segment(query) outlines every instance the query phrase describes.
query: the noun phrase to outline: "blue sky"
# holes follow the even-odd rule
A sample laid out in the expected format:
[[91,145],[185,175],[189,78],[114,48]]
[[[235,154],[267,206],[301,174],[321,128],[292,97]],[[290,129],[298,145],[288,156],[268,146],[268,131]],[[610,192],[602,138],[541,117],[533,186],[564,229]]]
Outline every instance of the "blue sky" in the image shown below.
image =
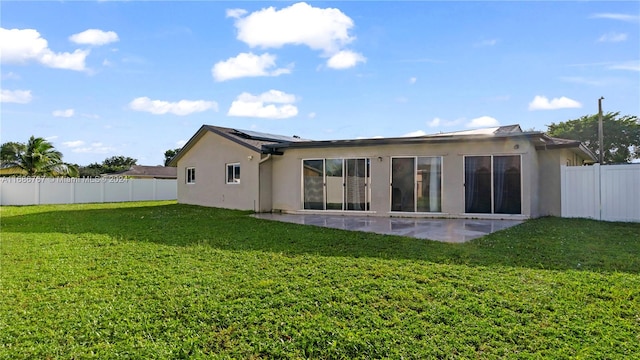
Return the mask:
[[116,155],[135,157],[141,165],[162,164],[165,150],[180,147],[203,124],[207,124],[286,135],[296,135],[314,140],[418,135],[500,125],[519,124],[525,129],[546,130],[546,125],[597,113],[597,98],[604,96],[604,110],[640,116],[640,2],[308,2],[114,2],[5,2],[0,3],[1,114],[1,141],[25,141],[32,135],[48,138],[64,155],[65,161],[85,165]]

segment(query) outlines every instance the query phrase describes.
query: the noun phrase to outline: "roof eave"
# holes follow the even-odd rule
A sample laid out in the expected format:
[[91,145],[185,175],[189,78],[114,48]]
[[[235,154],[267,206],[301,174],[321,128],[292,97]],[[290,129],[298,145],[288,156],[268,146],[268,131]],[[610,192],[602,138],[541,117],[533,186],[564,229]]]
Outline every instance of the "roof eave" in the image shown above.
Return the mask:
[[199,129],[187,142],[175,156],[169,161],[167,165],[173,167],[177,167],[179,161],[200,139],[208,132],[212,132],[222,137],[238,144],[249,149],[259,153],[264,153],[262,149],[243,142],[223,132],[219,131],[213,127],[208,125],[202,125]]

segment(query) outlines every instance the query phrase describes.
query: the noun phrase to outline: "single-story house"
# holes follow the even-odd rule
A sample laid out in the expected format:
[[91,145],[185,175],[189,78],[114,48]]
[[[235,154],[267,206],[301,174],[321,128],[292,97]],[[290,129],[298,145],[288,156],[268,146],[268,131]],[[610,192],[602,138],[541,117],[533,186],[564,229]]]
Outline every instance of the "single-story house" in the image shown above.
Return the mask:
[[177,179],[177,171],[176,167],[162,166],[153,166],[137,165],[133,165],[127,170],[114,173],[102,174],[101,173],[101,177],[125,177],[135,179]]
[[596,161],[594,155],[579,141],[554,138],[537,131],[524,131],[516,125],[412,137],[316,141],[204,124],[169,163],[178,169],[178,202],[183,203],[260,212],[311,213],[333,213],[378,216],[524,219],[548,215],[560,215],[560,165],[578,166]]

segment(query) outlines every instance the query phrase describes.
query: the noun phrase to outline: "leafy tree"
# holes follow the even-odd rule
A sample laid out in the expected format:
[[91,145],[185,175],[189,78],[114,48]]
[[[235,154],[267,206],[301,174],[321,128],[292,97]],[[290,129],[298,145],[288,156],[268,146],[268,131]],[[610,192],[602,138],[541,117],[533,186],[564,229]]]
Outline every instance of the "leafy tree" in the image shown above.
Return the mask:
[[25,152],[26,148],[25,144],[17,142],[6,142],[1,145],[0,153],[1,157],[1,161],[4,167],[4,163],[19,161],[18,154]]
[[[604,163],[617,163],[630,162],[635,158],[640,158],[640,121],[637,116],[628,115],[620,116],[619,112],[610,112],[603,115],[603,159]],[[586,147],[599,157],[598,122],[598,114],[579,117],[580,118],[563,122],[548,124],[548,133],[550,136],[575,140],[578,140],[584,143]]]
[[129,170],[133,165],[137,165],[137,160],[129,157],[121,156],[113,156],[104,160],[102,164],[102,169],[104,173],[112,173]]
[[76,167],[62,161],[62,153],[56,150],[52,144],[43,138],[31,136],[27,144],[12,142],[4,143],[0,148],[0,157],[2,160],[1,168],[13,168],[17,169],[26,176],[78,176],[78,171]]
[[168,164],[171,160],[181,149],[182,148],[178,148],[174,149],[170,149],[166,151],[165,151],[164,155],[165,157],[164,166],[168,166]]
[[84,166],[79,167],[79,176],[82,177],[100,177],[101,174],[104,173],[103,167],[101,164],[97,163],[91,163],[90,165]]

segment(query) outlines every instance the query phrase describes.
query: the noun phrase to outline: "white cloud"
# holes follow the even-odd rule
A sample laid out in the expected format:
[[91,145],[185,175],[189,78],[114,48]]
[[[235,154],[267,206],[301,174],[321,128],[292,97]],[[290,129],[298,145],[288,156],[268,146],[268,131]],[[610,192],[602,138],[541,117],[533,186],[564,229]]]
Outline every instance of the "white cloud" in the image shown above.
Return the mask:
[[88,50],[76,50],[72,53],[67,52],[61,53],[56,53],[49,49],[47,40],[41,37],[40,33],[33,29],[8,29],[0,28],[0,51],[2,63],[24,64],[30,61],[36,61],[48,67],[81,71],[85,70],[85,60],[91,51]]
[[0,77],[3,80],[20,80],[21,78],[19,75],[13,72],[8,72],[10,73],[3,73]]
[[272,48],[280,48],[286,45],[303,45],[322,52],[322,56],[330,58],[327,62],[328,67],[335,69],[343,69],[352,67],[366,60],[364,56],[358,53],[343,48],[355,40],[355,36],[349,34],[354,25],[353,20],[337,8],[318,8],[305,3],[301,2],[278,10],[273,7],[265,8],[249,14],[244,9],[233,9],[227,10],[227,17],[235,18],[235,26],[237,30],[237,39],[247,44],[251,47]]
[[82,140],[76,140],[72,141],[63,142],[62,144],[66,147],[70,148],[71,152],[78,153],[91,153],[102,154],[112,152],[116,149],[110,146],[106,146],[100,142],[94,142],[90,144],[86,145],[86,142]]
[[308,114],[308,118],[313,119],[318,115],[314,112],[312,112]]
[[416,131],[410,132],[400,136],[403,137],[415,137],[427,135],[425,134],[427,133],[422,130],[418,130]]
[[415,84],[417,82],[417,78],[415,77],[410,77],[412,78],[408,78],[410,79],[408,80],[410,84]]
[[252,53],[240,53],[238,56],[230,58],[225,61],[221,61],[215,64],[212,69],[212,75],[217,82],[238,78],[246,77],[269,76],[276,76],[290,73],[290,69],[282,68],[270,70],[276,66],[276,56],[266,53],[258,56]]
[[492,117],[488,116],[480,116],[482,117],[475,118],[466,124],[466,127],[471,128],[478,128],[487,127],[500,126],[499,121]]
[[614,64],[608,67],[609,69],[618,70],[640,71],[640,61],[627,61],[629,62],[625,62]]
[[226,17],[233,18],[239,18],[247,14],[247,11],[243,9],[227,9],[226,12]]
[[277,119],[281,119],[293,117],[297,115],[298,111],[297,107],[293,104],[296,100],[295,96],[291,94],[287,94],[281,91],[275,90],[270,90],[259,95],[255,95],[245,92],[239,95],[232,103],[227,115],[238,117],[251,117]]
[[15,103],[24,104],[29,103],[32,99],[31,90],[8,90],[2,89],[0,93],[0,102],[5,103]]
[[474,46],[475,47],[485,47],[497,45],[498,39],[486,39],[488,40],[483,40],[475,43]]
[[430,127],[449,126],[453,126],[461,124],[463,121],[463,119],[451,120],[444,120],[440,118],[437,117],[427,123],[428,126]]
[[603,34],[598,40],[598,42],[622,42],[627,40],[627,34],[623,33],[609,32],[610,33]]
[[355,66],[361,62],[366,62],[366,58],[360,54],[349,50],[343,50],[338,52],[332,56],[327,60],[327,67],[335,69],[345,69],[350,68]]
[[180,140],[176,142],[176,146],[181,147],[183,147],[187,142],[187,140]]
[[79,147],[85,144],[85,142],[81,140],[74,140],[76,141],[71,141],[63,142],[62,144],[67,147],[74,148]]
[[88,146],[84,147],[79,147],[85,144],[81,140],[82,144],[74,146],[71,151],[75,153],[89,153],[102,154],[109,153],[115,151],[115,148],[109,146],[105,146],[103,143],[97,142],[92,143]]
[[[305,45],[316,50],[322,50],[328,53],[334,53],[338,51],[345,45],[355,39],[348,32],[354,25],[352,20],[338,9],[332,8],[316,8],[305,3],[301,2],[279,10],[271,7],[254,12],[245,17],[238,17],[235,23],[238,33],[237,38],[252,47],[278,48],[288,44]],[[239,14],[238,9],[234,14]]]
[[196,101],[186,100],[181,100],[177,102],[170,102],[159,100],[152,100],[147,97],[138,97],[130,102],[129,107],[133,110],[147,112],[152,114],[159,115],[170,113],[180,116],[188,115],[193,113],[206,111],[210,109],[217,111],[218,107],[217,103],[213,101],[195,100]]
[[74,109],[67,109],[63,110],[54,110],[51,114],[55,117],[63,117],[68,118],[73,116],[75,112]]
[[113,31],[105,31],[97,29],[89,29],[79,33],[70,36],[69,40],[77,44],[81,44],[98,46],[103,45],[110,43],[119,41],[118,35]]
[[579,102],[572,99],[566,97],[554,98],[551,100],[544,96],[535,96],[533,100],[529,103],[529,107],[528,107],[530,111],[537,110],[552,110],[566,108],[580,108],[583,106]]
[[636,15],[632,15],[616,13],[599,13],[591,16],[591,18],[599,18],[615,20],[630,22],[635,22],[640,21],[640,16]]

